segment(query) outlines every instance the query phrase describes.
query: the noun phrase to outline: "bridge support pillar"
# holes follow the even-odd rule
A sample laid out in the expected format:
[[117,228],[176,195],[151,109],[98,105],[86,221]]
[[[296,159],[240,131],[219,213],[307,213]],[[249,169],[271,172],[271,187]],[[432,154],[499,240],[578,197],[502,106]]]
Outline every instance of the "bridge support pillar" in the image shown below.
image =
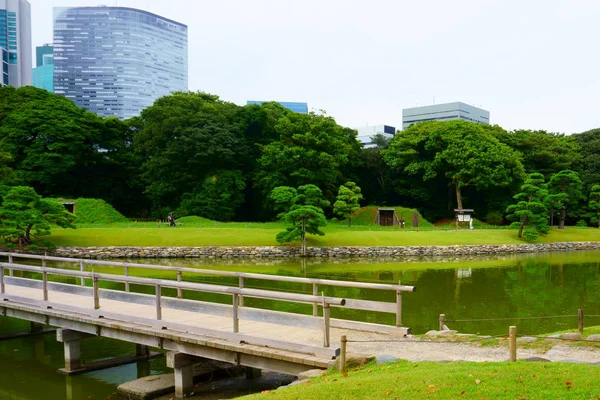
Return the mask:
[[257,368],[249,367],[245,367],[245,371],[246,379],[256,379],[262,376],[262,370]]
[[169,352],[167,355],[167,367],[174,369],[175,391],[175,398],[180,399],[193,394],[193,379],[194,375],[193,366],[194,362],[197,362],[197,357],[186,354],[175,352]]
[[57,341],[63,342],[64,348],[65,366],[63,372],[68,374],[82,367],[81,352],[80,341],[85,338],[93,336],[89,334],[83,333],[76,331],[61,329],[57,329]]
[[43,331],[44,330],[44,326],[43,324],[31,321],[30,324],[30,332],[33,333],[38,333]]
[[136,344],[136,355],[137,357],[150,356],[150,351],[149,346],[146,345]]

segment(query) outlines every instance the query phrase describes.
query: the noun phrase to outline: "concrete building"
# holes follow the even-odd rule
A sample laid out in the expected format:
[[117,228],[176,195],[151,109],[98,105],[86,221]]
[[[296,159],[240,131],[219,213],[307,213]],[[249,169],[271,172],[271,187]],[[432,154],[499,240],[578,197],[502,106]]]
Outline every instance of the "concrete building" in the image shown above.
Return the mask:
[[8,67],[9,66],[8,61],[8,50],[2,47],[0,47],[0,62],[2,69],[1,67],[0,87],[3,86],[8,86],[9,82]]
[[[308,114],[308,107],[307,103],[303,102],[277,102],[280,104],[284,107],[290,110],[295,112],[304,114]],[[249,100],[248,102],[247,100],[247,105],[255,104],[259,105],[268,101],[259,101]]]
[[36,46],[36,68],[33,69],[33,86],[52,92],[54,91],[53,78],[54,80],[54,70],[53,47],[47,43],[42,46]]
[[365,148],[376,147],[372,140],[372,136],[373,137],[380,134],[389,139],[390,139],[394,136],[396,132],[396,128],[392,126],[384,125],[378,125],[374,126],[367,126],[358,128],[354,128],[358,131],[357,139],[363,146]]
[[122,119],[138,116],[142,110],[153,104],[155,100],[176,91],[188,91],[188,26],[149,12],[131,8],[99,6],[93,7],[54,8],[54,92],[73,100],[76,104],[102,116],[115,116]]
[[27,86],[32,84],[32,55],[31,32],[31,8],[29,3],[25,0],[0,0],[0,48],[6,49],[8,58],[7,62],[8,66],[8,85],[16,87]]
[[438,104],[434,105],[410,108],[403,109],[403,130],[409,126],[418,122],[433,121],[462,120],[486,124],[490,124],[490,112],[461,102],[452,102],[454,103]]

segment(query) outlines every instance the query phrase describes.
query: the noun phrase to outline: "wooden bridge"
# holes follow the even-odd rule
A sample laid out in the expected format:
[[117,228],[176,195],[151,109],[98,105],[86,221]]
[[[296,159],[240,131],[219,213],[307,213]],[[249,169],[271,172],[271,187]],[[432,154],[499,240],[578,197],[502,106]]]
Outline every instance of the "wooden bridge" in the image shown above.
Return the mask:
[[[81,362],[80,341],[86,337],[99,336],[135,343],[138,347],[138,354],[148,354],[148,347],[167,350],[167,365],[175,370],[176,395],[181,398],[192,389],[193,365],[202,359],[212,359],[256,369],[263,369],[294,375],[310,369],[331,367],[340,350],[331,346],[331,327],[405,335],[411,330],[401,326],[402,292],[414,292],[413,286],[363,283],[176,267],[7,253],[0,253],[7,262],[0,262],[0,312],[4,315],[58,328],[57,339],[65,344],[65,368],[60,371],[69,374],[88,371],[91,366]],[[388,302],[320,296],[318,291],[327,287],[339,287],[391,291],[395,292],[395,302]],[[393,326],[332,318],[331,307],[339,307],[395,314],[397,323]],[[248,298],[265,299],[294,304],[312,304],[313,314],[308,315],[250,307],[243,302]],[[244,288],[247,279],[266,281],[280,281],[307,285],[312,288],[312,294]],[[231,296],[230,304],[184,299],[184,291],[219,294]],[[206,275],[236,278],[237,286],[189,282],[183,279]],[[155,279],[131,276],[135,269],[149,269],[163,271],[161,275],[172,275],[174,279]],[[153,288],[153,295],[131,291],[131,284]],[[97,273],[93,270],[96,265],[112,273]],[[61,267],[48,267],[48,262],[60,263]],[[168,297],[165,292],[176,294]]]

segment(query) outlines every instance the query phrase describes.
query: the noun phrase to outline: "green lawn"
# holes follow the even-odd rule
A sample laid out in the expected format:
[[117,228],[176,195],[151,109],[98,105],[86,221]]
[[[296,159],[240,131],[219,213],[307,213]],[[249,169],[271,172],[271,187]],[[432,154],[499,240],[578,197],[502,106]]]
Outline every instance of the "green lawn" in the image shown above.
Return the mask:
[[[274,237],[284,226],[278,223],[215,223],[211,222],[200,225],[189,225],[170,228],[163,224],[151,223],[136,223],[108,225],[85,225],[75,230],[53,229],[52,234],[48,239],[60,246],[259,246],[278,245]],[[376,246],[460,245],[515,244],[527,242],[517,239],[515,230],[504,229],[448,230],[427,230],[421,231],[365,226],[348,228],[342,225],[330,225],[324,228],[325,236],[309,236],[308,242],[309,246]],[[577,228],[571,227],[562,231],[552,230],[550,234],[539,238],[539,242],[600,241],[600,230],[592,228]]]
[[274,400],[351,399],[355,400],[366,399],[490,399],[600,399],[600,386],[598,382],[598,366],[576,364],[519,362],[515,363],[442,363],[424,362],[414,363],[402,361],[397,363],[378,366],[370,365],[357,370],[349,371],[346,378],[338,372],[333,372],[309,382],[279,390],[243,397],[246,400]]

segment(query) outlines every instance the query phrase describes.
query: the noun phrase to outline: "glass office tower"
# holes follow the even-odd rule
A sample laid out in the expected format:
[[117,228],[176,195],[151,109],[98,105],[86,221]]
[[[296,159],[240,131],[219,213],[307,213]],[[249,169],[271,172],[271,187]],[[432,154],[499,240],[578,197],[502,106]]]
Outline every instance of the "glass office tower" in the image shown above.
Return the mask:
[[[295,112],[304,114],[308,114],[308,106],[306,102],[277,102],[280,104],[284,107],[290,110]],[[264,101],[248,100],[246,105],[256,104],[254,105],[259,105],[267,101]]]
[[115,116],[123,119],[138,116],[143,109],[153,104],[156,99],[176,91],[188,91],[188,27],[182,24],[145,11],[130,8],[101,6],[96,7],[54,8],[54,92],[71,99],[79,106],[103,116]]
[[31,26],[31,11],[30,4],[25,0],[0,0],[0,48],[2,48],[7,52],[8,60],[8,85],[16,87],[32,85],[32,69]]
[[36,47],[36,68],[33,69],[33,86],[52,92],[54,91],[53,83],[54,75],[53,48],[51,45],[45,44],[45,45]]

